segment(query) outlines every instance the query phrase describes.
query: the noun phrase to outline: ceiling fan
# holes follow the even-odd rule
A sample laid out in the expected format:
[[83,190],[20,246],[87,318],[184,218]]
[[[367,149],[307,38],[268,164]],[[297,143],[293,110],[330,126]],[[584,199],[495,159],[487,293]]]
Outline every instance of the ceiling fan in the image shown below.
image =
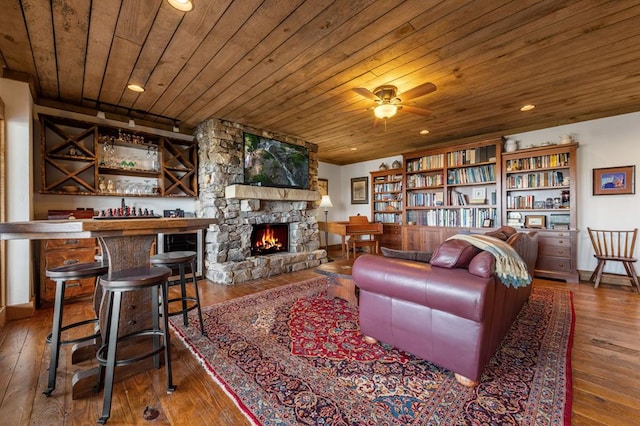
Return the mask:
[[438,88],[432,83],[428,82],[415,87],[399,95],[398,95],[396,86],[390,85],[386,85],[380,86],[371,91],[365,88],[354,88],[353,91],[366,98],[375,101],[378,105],[372,108],[377,119],[387,119],[393,116],[401,109],[411,113],[426,116],[430,115],[432,111],[428,109],[404,104],[402,103],[417,98],[433,92]]

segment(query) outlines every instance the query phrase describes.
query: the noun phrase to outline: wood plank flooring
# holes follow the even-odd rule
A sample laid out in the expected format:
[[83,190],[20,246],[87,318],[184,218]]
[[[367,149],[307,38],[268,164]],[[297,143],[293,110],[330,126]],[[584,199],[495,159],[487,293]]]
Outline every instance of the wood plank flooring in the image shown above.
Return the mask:
[[[627,287],[605,286],[595,290],[589,282],[567,287],[563,282],[535,279],[534,286],[570,288],[573,292],[576,322],[572,359],[573,377],[572,425],[640,425],[640,313],[640,296]],[[33,318],[9,322],[0,333],[0,425],[82,425],[95,424],[102,407],[102,394],[72,401],[70,396],[71,376],[79,367],[70,363],[70,347],[63,348],[56,390],[49,399],[41,393],[46,387],[49,350],[43,340],[51,328],[52,308],[38,310]],[[249,423],[217,384],[213,382],[178,339],[172,339],[174,379],[179,388],[169,396],[165,390],[164,369],[147,371],[118,382],[114,388],[113,406],[109,425],[147,424],[178,425],[245,425]],[[219,285],[205,280],[200,283],[201,297],[205,306],[258,291],[317,276],[313,271],[307,270],[232,286]],[[65,321],[72,321],[89,316],[90,311],[86,303],[72,303],[65,309]],[[159,417],[152,421],[143,420],[142,414],[148,405],[159,410]],[[340,258],[340,251],[330,253],[335,260]]]

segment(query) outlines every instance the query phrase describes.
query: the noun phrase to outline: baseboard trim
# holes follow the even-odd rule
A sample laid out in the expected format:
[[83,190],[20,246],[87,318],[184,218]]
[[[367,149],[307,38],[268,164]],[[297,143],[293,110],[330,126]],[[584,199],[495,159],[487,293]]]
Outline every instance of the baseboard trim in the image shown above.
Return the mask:
[[6,319],[7,321],[27,318],[32,317],[35,313],[35,307],[34,302],[24,303],[25,304],[6,306]]

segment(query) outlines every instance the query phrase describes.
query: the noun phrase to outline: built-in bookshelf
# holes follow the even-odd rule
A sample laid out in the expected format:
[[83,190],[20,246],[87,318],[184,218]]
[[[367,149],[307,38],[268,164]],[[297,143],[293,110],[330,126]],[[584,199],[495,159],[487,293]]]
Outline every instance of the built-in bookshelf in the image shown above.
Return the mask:
[[395,169],[383,170],[375,172],[371,172],[372,188],[372,221],[392,224],[402,224],[403,202],[403,187],[404,175],[402,167]]
[[539,253],[535,272],[536,276],[564,279],[570,282],[578,282],[577,263],[577,155],[578,143],[571,143],[524,149],[502,154],[503,205],[502,212],[503,224],[517,228],[527,228],[537,230],[539,238]]
[[500,219],[498,212],[498,204],[500,165],[497,161],[502,145],[502,138],[498,138],[453,148],[428,150],[404,155],[406,184],[405,189],[405,223],[409,225],[467,227],[495,226]]

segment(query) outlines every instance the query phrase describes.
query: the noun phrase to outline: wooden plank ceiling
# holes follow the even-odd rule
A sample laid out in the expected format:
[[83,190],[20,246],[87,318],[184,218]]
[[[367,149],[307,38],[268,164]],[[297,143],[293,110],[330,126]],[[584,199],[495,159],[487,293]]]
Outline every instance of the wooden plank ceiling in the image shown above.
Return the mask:
[[[337,164],[347,164],[460,141],[532,130],[640,110],[640,2],[629,0],[526,0],[380,0],[241,0],[195,0],[192,13],[177,12],[163,0],[0,0],[0,63],[3,77],[25,76],[34,83],[37,103],[95,114],[98,100],[109,116],[127,116],[169,127],[177,119],[183,132],[212,117],[301,138],[319,145],[319,160]],[[351,90],[360,86],[371,90],[383,84],[396,85],[400,94],[427,81],[438,86],[435,92],[411,100],[406,104],[431,109],[434,113],[426,117],[400,110],[396,116],[374,126],[372,102]],[[141,95],[125,89],[128,82],[146,87]],[[538,108],[522,113],[518,107],[531,102]],[[431,132],[425,136],[418,134],[423,128]]]

